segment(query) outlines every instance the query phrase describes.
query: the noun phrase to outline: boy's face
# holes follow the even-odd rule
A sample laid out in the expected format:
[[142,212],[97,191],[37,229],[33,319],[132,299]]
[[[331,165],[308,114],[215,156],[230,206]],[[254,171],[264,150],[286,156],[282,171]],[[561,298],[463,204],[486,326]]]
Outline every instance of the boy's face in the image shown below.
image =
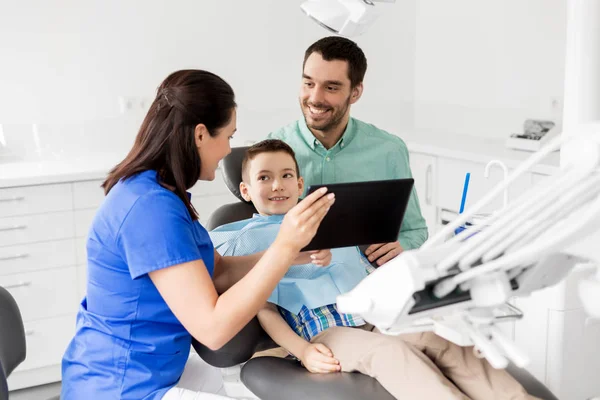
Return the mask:
[[246,201],[252,201],[260,215],[271,215],[284,214],[297,204],[299,196],[303,193],[303,179],[297,175],[294,159],[286,152],[268,152],[259,154],[249,161],[247,177],[240,184],[240,192]]

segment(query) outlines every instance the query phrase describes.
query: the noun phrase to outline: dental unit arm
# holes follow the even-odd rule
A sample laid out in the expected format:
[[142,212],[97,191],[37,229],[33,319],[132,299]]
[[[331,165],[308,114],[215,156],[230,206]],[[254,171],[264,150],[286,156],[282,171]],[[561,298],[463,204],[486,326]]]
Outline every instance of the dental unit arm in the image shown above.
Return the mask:
[[[527,295],[558,283],[566,277],[576,265],[597,263],[569,253],[569,247],[600,229],[600,124],[580,127],[584,131],[571,136],[564,134],[550,142],[518,167],[508,178],[455,220],[443,228],[419,249],[407,251],[380,267],[349,292],[336,298],[340,312],[357,314],[387,334],[395,335],[413,332],[431,331],[461,346],[473,346],[496,368],[505,368],[510,361],[523,368],[529,361],[527,355],[518,348],[499,329],[498,324],[507,319],[521,317],[519,310],[507,303],[511,297]],[[480,225],[470,227],[448,240],[456,228],[464,224],[520,176],[550,153],[566,145],[579,155],[553,175],[532,188],[506,207],[489,217]],[[591,278],[580,283],[580,297],[587,312],[594,317],[600,317],[600,269]]]
[[301,10],[310,18],[324,28],[333,33],[343,36],[349,37],[361,35],[373,24],[380,14],[379,8],[375,6],[375,3],[393,3],[397,0],[306,0],[301,5]]

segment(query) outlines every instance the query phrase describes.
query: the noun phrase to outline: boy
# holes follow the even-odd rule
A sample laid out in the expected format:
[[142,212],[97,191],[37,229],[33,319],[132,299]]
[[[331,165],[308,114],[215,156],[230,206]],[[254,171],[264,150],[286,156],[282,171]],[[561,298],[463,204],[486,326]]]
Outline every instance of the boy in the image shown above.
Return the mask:
[[[293,266],[258,315],[260,323],[273,340],[297,358],[312,373],[325,373],[344,371],[357,371],[376,378],[395,398],[426,399],[532,399],[525,391],[506,371],[493,369],[486,360],[477,358],[472,349],[457,346],[431,333],[422,333],[399,336],[383,335],[359,317],[339,313],[335,305],[336,296],[349,290],[365,277],[370,266],[357,249],[357,247],[331,250],[332,262],[328,267],[328,259],[323,251],[314,254],[316,265]],[[249,148],[242,164],[242,180],[239,190],[246,201],[252,201],[259,214],[248,220],[226,225],[216,229],[210,234],[216,249],[223,255],[242,255],[264,250],[274,239],[284,214],[295,205],[303,190],[303,181],[292,149],[281,140],[265,140]]]

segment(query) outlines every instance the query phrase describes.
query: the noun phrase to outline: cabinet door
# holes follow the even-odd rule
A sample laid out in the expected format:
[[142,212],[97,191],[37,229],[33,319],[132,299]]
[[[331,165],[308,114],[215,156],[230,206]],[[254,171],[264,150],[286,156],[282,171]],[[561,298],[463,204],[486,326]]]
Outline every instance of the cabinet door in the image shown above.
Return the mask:
[[410,153],[410,165],[413,176],[418,197],[422,213],[427,223],[430,236],[437,230],[438,226],[436,199],[436,186],[435,182],[436,170],[436,158],[430,155],[419,153]]
[[[484,173],[486,164],[472,161],[441,157],[437,160],[438,172],[436,181],[439,196],[437,204],[441,210],[459,211],[466,173],[471,173],[470,181],[467,194],[465,209],[467,210],[490,192],[494,187],[503,181],[503,172],[498,168],[491,168],[489,178],[485,178]],[[508,204],[514,201],[521,195],[531,188],[531,173],[525,173],[516,179],[510,186],[507,193]],[[504,204],[503,194],[501,193],[479,211],[483,214],[489,214],[502,208]],[[509,173],[513,171],[509,169]]]

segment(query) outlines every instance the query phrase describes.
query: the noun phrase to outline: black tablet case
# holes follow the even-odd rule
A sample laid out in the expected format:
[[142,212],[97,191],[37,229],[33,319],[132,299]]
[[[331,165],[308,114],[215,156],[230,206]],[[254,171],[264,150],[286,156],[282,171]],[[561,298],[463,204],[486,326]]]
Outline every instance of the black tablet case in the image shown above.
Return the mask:
[[400,229],[414,183],[412,179],[401,179],[320,185],[313,185],[309,187],[308,194],[325,185],[328,189],[328,193],[335,193],[336,200],[321,223],[315,237],[302,251],[335,248],[393,242],[397,240]]

